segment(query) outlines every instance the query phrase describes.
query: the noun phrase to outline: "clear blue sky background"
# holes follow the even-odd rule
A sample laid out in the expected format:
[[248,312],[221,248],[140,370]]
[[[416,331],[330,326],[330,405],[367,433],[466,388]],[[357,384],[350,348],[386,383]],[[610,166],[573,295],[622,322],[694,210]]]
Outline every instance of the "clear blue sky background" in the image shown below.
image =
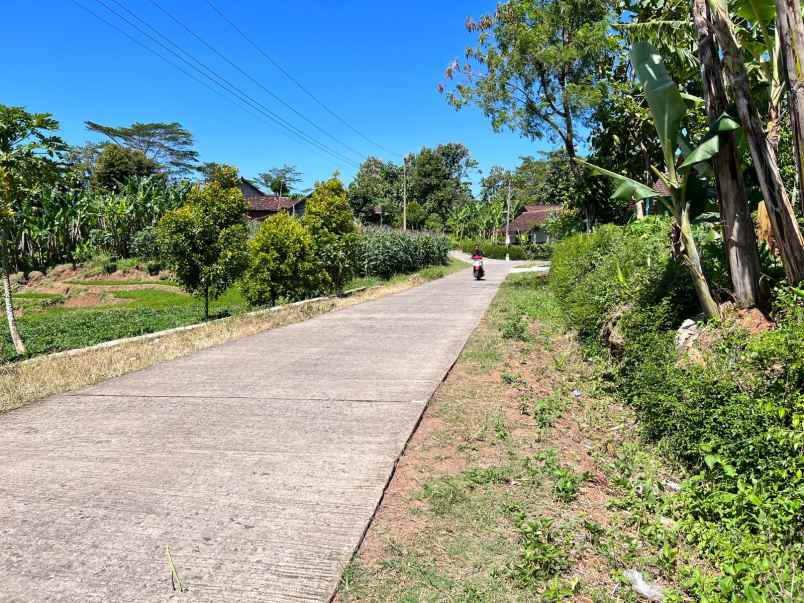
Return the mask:
[[[494,133],[487,119],[476,109],[455,112],[437,91],[447,64],[475,40],[463,27],[466,15],[478,15],[493,9],[495,0],[413,0],[402,4],[362,0],[323,1],[213,0],[215,4],[293,75],[344,118],[385,147],[401,154],[447,142],[464,142],[485,172],[493,165],[516,166],[519,155],[536,155],[550,145],[525,140],[513,133]],[[304,187],[339,170],[348,183],[356,170],[284,132],[279,126],[248,112],[197,83],[79,8],[70,0],[4,0],[0,40],[5,63],[0,71],[0,103],[26,106],[30,111],[51,112],[61,122],[63,138],[74,145],[93,138],[83,125],[86,120],[123,126],[136,121],[179,121],[193,133],[203,161],[231,162],[249,177],[280,163],[296,164],[304,174]],[[337,121],[289,81],[214,13],[205,0],[158,0],[161,4],[243,69],[319,125],[366,156],[373,155],[396,161],[400,159],[372,146]],[[275,112],[331,147],[336,144],[298,118],[165,16],[148,0],[120,0],[125,6]],[[79,1],[155,47],[95,0]],[[102,0],[119,12],[126,14],[111,0]]]

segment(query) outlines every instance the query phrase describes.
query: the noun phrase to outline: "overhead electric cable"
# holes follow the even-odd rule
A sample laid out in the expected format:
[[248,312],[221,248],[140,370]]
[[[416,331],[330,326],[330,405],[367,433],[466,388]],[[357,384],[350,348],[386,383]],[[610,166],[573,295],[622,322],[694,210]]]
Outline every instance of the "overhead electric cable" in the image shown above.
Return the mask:
[[[341,162],[352,166],[356,166],[355,162],[316,140],[257,101],[188,53],[194,61],[203,66],[212,76],[197,67],[116,11],[102,0],[95,0],[101,5],[150,40],[163,48],[171,55],[239,101],[248,112],[254,114],[249,109],[256,110],[263,117],[278,125],[303,141],[326,153]],[[141,47],[155,55],[203,86],[231,101],[231,98],[224,96],[217,90],[161,53],[141,41],[123,29],[76,0],[71,0],[79,7]]]
[[[361,159],[365,159],[365,154],[355,149],[332,134],[302,113],[249,73],[221,52],[174,15],[166,9],[156,0],[149,1],[168,17],[207,48],[251,81],[284,106],[324,135],[351,152]],[[119,4],[121,3],[116,0],[112,0]]]
[[245,40],[278,70],[293,83],[326,111],[348,128],[370,144],[388,153],[400,158],[403,156],[387,148],[370,138],[329,107],[327,104],[322,101],[257,44],[241,29],[218,8],[211,0],[206,1],[214,11],[225,21]]
[[332,149],[298,128],[222,76],[214,70],[191,54],[174,43],[166,36],[140,19],[117,0],[112,0],[143,23],[170,44],[178,48],[181,53],[188,56],[195,63],[201,66],[203,70],[192,63],[141,28],[111,7],[103,0],[95,0],[123,21],[153,42],[157,44],[184,63],[228,92],[238,97],[241,101],[248,104],[273,121],[278,123],[302,139],[329,154],[340,161],[358,168],[358,166],[354,161],[339,152]]

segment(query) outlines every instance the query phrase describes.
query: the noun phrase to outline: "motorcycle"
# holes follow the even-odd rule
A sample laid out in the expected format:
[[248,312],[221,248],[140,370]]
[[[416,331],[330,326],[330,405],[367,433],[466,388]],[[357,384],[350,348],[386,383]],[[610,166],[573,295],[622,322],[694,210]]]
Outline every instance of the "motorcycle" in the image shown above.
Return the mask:
[[482,259],[474,259],[473,264],[473,275],[476,280],[481,280],[484,276],[484,268]]

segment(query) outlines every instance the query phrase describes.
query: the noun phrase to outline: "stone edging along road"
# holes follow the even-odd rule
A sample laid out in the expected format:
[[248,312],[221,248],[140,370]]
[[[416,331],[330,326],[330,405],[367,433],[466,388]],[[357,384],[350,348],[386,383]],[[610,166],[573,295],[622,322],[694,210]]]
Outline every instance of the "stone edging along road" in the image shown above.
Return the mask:
[[[456,359],[508,271],[507,263],[488,261],[486,281],[475,282],[466,270],[415,288],[243,338],[65,395],[59,395],[0,416],[0,601],[156,601],[178,599],[197,601],[328,601],[336,589],[343,568],[358,547],[396,464],[428,401]],[[174,593],[165,552],[167,546],[186,593]]]

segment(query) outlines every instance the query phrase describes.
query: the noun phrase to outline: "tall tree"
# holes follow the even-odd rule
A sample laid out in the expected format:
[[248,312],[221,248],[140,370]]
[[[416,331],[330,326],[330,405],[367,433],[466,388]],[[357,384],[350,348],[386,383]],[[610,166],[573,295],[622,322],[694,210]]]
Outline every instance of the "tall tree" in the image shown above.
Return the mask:
[[49,133],[59,128],[58,122],[49,114],[44,113],[32,114],[19,107],[0,106],[0,268],[4,292],[4,302],[10,334],[17,354],[22,356],[28,352],[18,331],[13,311],[13,301],[11,292],[10,273],[12,262],[15,207],[19,205],[22,198],[58,169],[54,159],[67,148],[61,139]]
[[375,157],[369,157],[361,165],[353,180],[349,185],[347,191],[349,203],[355,215],[365,223],[373,219],[375,208],[379,208],[382,213],[383,223],[390,224],[394,223],[400,212],[402,192],[402,168],[391,162],[385,162]]
[[293,165],[282,165],[284,166],[271,168],[266,172],[261,173],[257,176],[260,183],[261,183],[277,195],[282,196],[290,194],[298,183],[302,181],[302,173]]
[[[802,17],[801,5],[799,0],[776,0],[777,16],[777,26],[782,52],[785,80],[787,85],[789,106],[799,183],[804,183],[804,73],[801,69],[804,65],[804,21]],[[800,184],[798,188],[800,208],[804,208],[804,185]]]
[[424,212],[422,226],[428,217],[437,216],[443,225],[453,208],[468,202],[472,199],[470,184],[467,179],[469,172],[477,167],[477,162],[473,160],[469,151],[464,145],[456,143],[439,144],[435,149],[425,147],[407,163],[407,177],[408,199],[421,205]]
[[147,157],[163,166],[166,170],[175,175],[185,175],[196,169],[198,154],[193,148],[194,141],[192,134],[177,122],[161,123],[144,123],[136,122],[130,126],[114,127],[88,121],[84,124],[91,131],[104,135],[117,144],[127,148],[138,150]]
[[[510,0],[497,6],[496,14],[467,20],[467,30],[479,34],[478,46],[467,50],[465,63],[461,65],[456,61],[447,70],[447,79],[463,76],[463,81],[447,94],[448,101],[458,109],[472,103],[479,106],[491,120],[495,130],[506,126],[532,139],[547,139],[561,142],[570,161],[577,155],[578,127],[587,123],[593,108],[603,96],[605,89],[603,65],[607,64],[616,44],[609,34],[609,6],[607,0]],[[586,207],[588,218],[592,219],[593,207]]]
[[804,239],[796,222],[795,215],[780,173],[775,151],[762,124],[761,118],[751,92],[741,44],[738,38],[725,0],[710,0],[711,22],[723,53],[726,72],[734,94],[738,113],[748,140],[754,166],[776,240],[780,249],[787,279],[792,285],[804,280]]
[[[730,131],[716,134],[719,138],[719,153],[712,158],[723,226],[724,241],[735,297],[739,305],[748,307],[756,305],[762,301],[760,286],[760,265],[754,228],[749,209],[734,132]],[[709,10],[706,0],[694,0],[692,10],[698,37],[698,50],[708,118],[713,122],[726,112],[728,103],[724,87],[720,57],[714,38]]]

